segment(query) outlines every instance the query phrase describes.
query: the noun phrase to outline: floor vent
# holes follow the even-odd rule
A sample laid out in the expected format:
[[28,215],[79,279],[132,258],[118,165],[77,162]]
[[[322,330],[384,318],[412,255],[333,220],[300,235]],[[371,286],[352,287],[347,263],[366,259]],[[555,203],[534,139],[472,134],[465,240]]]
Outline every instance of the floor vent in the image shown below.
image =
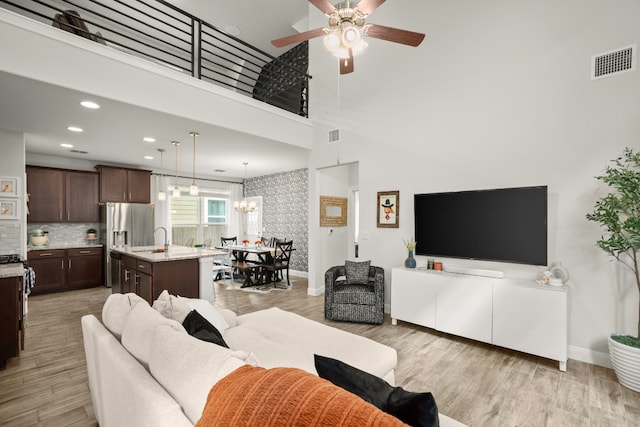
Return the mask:
[[593,56],[592,58],[591,75],[592,80],[603,78],[630,71],[634,71],[636,67],[636,54],[637,46],[633,45],[627,47]]
[[328,142],[329,144],[333,144],[339,142],[340,140],[340,129],[333,129],[328,132]]

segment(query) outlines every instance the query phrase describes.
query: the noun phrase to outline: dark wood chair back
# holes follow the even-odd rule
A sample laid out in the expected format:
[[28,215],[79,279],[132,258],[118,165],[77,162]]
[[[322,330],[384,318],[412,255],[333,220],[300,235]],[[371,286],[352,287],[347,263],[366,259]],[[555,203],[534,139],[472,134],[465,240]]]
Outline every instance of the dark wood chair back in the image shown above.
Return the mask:
[[221,244],[222,246],[229,245],[236,245],[237,243],[237,236],[233,236],[235,237],[221,237]]

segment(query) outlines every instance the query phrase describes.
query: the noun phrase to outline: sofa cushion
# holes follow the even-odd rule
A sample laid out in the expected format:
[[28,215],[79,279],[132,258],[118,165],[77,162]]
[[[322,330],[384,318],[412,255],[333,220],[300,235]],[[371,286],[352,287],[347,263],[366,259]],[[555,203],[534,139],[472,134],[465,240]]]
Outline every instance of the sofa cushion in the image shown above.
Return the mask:
[[217,329],[217,328],[210,323],[196,310],[192,310],[186,317],[182,324],[188,334],[198,339],[222,346],[228,348],[228,346],[224,340],[221,333]]
[[369,283],[369,279],[370,261],[357,262],[353,261],[345,260],[345,266],[346,280],[348,284],[361,284],[365,285]]
[[226,321],[220,310],[215,307],[206,300],[193,298],[181,298],[180,299],[188,304],[192,310],[197,310],[198,312],[221,332],[224,332],[229,326]]
[[432,394],[428,392],[424,393],[409,392],[400,387],[393,387],[383,380],[338,360],[315,354],[314,356],[316,369],[320,377],[328,380],[338,386],[359,396],[368,402],[408,424],[415,427],[435,427],[439,426],[438,409]]
[[139,304],[150,306],[143,298],[133,293],[129,293],[123,294],[118,293],[112,294],[106,300],[102,310],[102,321],[106,328],[120,341],[126,321],[126,320],[133,307]]
[[299,368],[315,374],[314,352],[342,360],[365,371],[385,379],[393,384],[393,371],[397,363],[397,350],[367,338],[338,329],[275,307],[237,316],[237,326],[224,332],[223,336],[229,347],[254,353],[262,366],[267,368],[284,366]]
[[153,308],[166,318],[172,319],[182,324],[187,315],[192,311],[191,307],[182,299],[170,294],[167,290],[164,290],[153,303]]
[[209,392],[213,386],[222,378],[239,367],[246,364],[247,354],[241,351],[233,351],[223,347],[196,339],[188,335],[176,331],[167,325],[159,325],[153,335],[151,346],[152,350],[149,363],[150,371],[155,378],[182,407],[187,417],[194,423],[200,418]]
[[211,389],[202,416],[195,427],[212,426],[234,426],[279,425],[312,427],[317,426],[329,427],[340,426],[405,426],[401,421],[387,414],[353,394],[329,382],[307,372],[294,368],[280,368],[266,369],[258,367],[245,366],[237,369],[221,380]]
[[159,325],[164,324],[168,325],[172,328],[181,333],[187,335],[185,330],[180,323],[174,320],[165,318],[148,305],[137,304],[131,311],[126,321],[122,335],[122,345],[147,369],[149,369],[149,361],[151,350],[151,341],[155,330]]

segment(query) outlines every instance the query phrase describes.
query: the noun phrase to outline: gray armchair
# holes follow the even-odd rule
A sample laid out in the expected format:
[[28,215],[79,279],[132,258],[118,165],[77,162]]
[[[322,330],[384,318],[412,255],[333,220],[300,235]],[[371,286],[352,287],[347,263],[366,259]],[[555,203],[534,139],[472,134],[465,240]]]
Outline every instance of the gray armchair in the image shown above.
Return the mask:
[[329,320],[376,324],[382,324],[384,320],[384,269],[380,267],[370,266],[367,283],[347,283],[345,266],[333,266],[325,274],[325,318]]

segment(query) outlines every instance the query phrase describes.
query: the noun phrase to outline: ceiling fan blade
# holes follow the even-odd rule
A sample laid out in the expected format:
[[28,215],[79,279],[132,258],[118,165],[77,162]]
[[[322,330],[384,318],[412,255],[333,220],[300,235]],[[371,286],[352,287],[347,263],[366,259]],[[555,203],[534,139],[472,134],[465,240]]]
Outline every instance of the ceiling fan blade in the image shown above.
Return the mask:
[[386,0],[361,0],[357,6],[356,9],[365,15],[369,15],[370,14],[382,4]]
[[333,14],[336,10],[333,4],[331,3],[327,0],[309,0],[309,2],[315,6],[317,8],[326,14],[329,15]]
[[346,74],[350,73],[354,71],[354,63],[353,58],[352,51],[353,50],[349,49],[349,57],[347,58],[341,58],[339,59],[340,63],[340,74]]
[[317,37],[325,35],[324,28],[316,28],[318,29],[311,30],[277,39],[271,41],[272,45],[279,48],[284,47],[288,45],[295,44]]
[[371,24],[365,34],[370,37],[384,40],[416,47],[423,41],[425,34],[383,26],[375,24]]

